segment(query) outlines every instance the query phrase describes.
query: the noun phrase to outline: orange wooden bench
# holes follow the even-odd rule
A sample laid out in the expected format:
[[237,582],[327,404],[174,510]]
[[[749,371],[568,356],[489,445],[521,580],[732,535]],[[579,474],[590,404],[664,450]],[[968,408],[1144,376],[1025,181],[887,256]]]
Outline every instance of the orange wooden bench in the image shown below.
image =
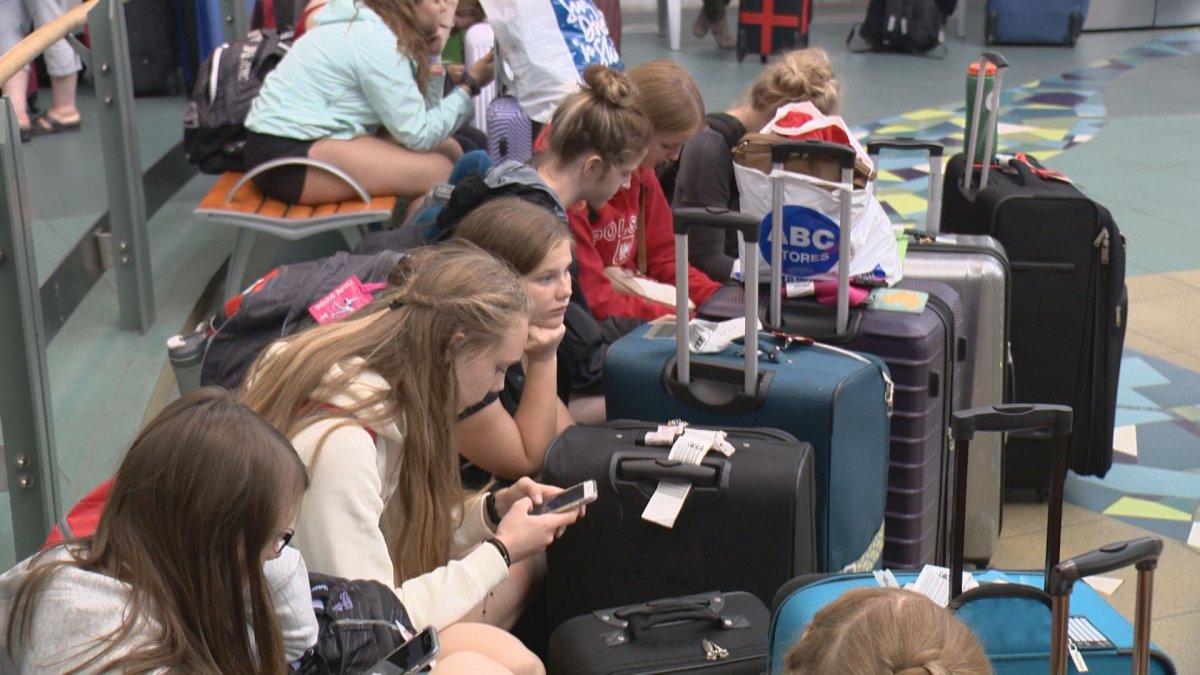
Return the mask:
[[[238,227],[238,231],[226,278],[225,298],[239,293],[257,234],[261,232],[289,240],[296,240],[329,231],[356,227],[361,234],[368,224],[387,221],[391,218],[397,202],[396,196],[370,197],[362,186],[344,171],[326,163],[306,158],[288,158],[265,163],[248,172],[225,172],[196,207],[194,214],[197,221]],[[298,164],[312,166],[328,171],[347,182],[360,197],[336,203],[317,205],[294,205],[265,197],[251,181],[254,176],[280,166]],[[352,245],[357,238],[350,234],[348,240]]]

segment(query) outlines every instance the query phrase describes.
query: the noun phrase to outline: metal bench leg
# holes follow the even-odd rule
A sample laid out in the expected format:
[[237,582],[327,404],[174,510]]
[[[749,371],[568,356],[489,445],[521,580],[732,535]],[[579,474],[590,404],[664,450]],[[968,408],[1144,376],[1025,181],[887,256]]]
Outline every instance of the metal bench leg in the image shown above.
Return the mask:
[[230,298],[242,291],[244,279],[257,235],[255,230],[239,226],[237,236],[228,266],[225,288],[225,295],[222,300]]

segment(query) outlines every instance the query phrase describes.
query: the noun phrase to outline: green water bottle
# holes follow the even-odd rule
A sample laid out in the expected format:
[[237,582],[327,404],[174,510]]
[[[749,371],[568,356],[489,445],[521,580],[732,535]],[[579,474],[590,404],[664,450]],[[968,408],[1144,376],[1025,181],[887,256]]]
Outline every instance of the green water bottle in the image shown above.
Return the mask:
[[[996,88],[998,69],[996,65],[989,60],[971,63],[968,68],[966,82],[966,108],[964,126],[964,151],[969,154],[973,151],[974,163],[983,163],[987,147],[987,131],[985,127],[974,139],[975,111],[977,101],[982,101],[982,111],[978,124],[985,124],[989,122],[988,117],[990,113],[991,137],[993,144],[992,151],[986,160],[990,163],[994,156],[998,114],[995,114],[999,98]],[[985,63],[982,97],[977,93],[980,64]]]

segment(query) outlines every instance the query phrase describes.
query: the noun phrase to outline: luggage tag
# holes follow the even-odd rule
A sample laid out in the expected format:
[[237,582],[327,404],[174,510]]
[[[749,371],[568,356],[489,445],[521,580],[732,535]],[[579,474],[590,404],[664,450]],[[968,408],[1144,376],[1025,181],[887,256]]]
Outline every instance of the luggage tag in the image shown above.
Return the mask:
[[[642,514],[643,519],[669,529],[673,528],[674,524],[691,489],[691,483],[682,481],[660,480],[656,489],[647,504]],[[716,449],[727,457],[732,455],[735,450],[725,439],[726,434],[722,431],[706,431],[687,429],[676,439],[668,456],[670,460],[699,465],[710,449]]]
[[[926,564],[923,568],[914,582],[905,586],[905,588],[925,595],[942,607],[946,607],[949,602],[949,577],[950,573],[949,568]],[[978,581],[968,572],[963,571],[962,588],[963,592],[970,590],[979,586]]]
[[374,299],[373,292],[386,288],[386,283],[363,284],[356,275],[351,275],[328,294],[309,307],[308,311],[319,324],[323,325],[336,321],[357,311],[368,304]]
[[687,422],[680,420],[673,420],[664,425],[659,425],[656,431],[647,432],[637,445],[665,447],[673,445],[678,436],[684,433],[687,426]]

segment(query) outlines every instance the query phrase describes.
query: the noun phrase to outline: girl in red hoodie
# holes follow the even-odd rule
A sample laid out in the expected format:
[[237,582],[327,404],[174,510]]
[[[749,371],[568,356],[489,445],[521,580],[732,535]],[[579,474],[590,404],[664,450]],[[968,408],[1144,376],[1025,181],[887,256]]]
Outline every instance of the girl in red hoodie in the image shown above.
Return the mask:
[[[677,159],[684,144],[704,128],[704,105],[698,89],[688,73],[672,61],[659,60],[645,63],[627,70],[626,74],[636,87],[633,104],[651,123],[653,131],[646,154],[625,185],[598,210],[579,203],[568,210],[570,225],[575,236],[581,288],[594,315],[600,320],[613,316],[651,319],[674,314],[674,305],[663,304],[619,292],[604,271],[605,267],[620,267],[669,285],[675,286],[673,225],[671,210],[654,172],[655,165],[669,159]],[[689,266],[688,291],[690,300],[697,306],[709,298],[720,285]],[[638,233],[640,214],[644,214],[645,244],[645,269],[639,270]]]

